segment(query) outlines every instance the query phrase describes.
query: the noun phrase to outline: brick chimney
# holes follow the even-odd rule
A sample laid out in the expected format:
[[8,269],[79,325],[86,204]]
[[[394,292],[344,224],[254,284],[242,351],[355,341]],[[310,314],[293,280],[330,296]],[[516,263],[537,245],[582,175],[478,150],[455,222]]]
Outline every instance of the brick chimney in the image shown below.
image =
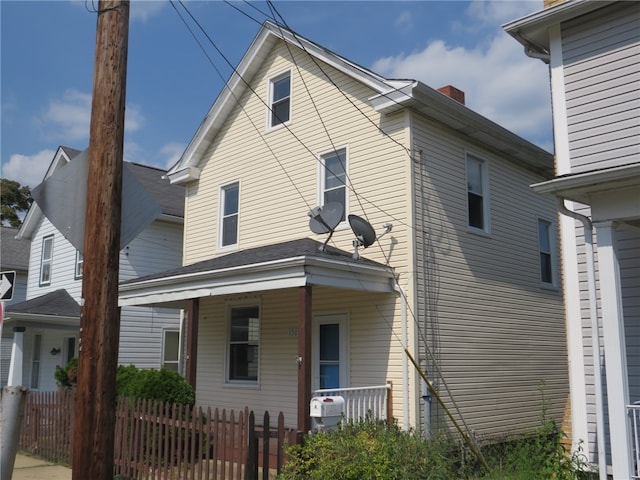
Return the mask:
[[455,100],[465,106],[465,93],[453,86],[448,85],[438,89],[439,92]]

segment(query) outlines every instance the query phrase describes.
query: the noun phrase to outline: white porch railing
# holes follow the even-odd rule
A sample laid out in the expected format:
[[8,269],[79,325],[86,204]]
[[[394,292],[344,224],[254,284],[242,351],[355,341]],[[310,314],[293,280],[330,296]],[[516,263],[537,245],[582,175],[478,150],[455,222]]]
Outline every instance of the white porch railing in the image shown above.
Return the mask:
[[315,397],[330,396],[340,396],[344,398],[345,406],[345,419],[356,421],[363,419],[369,414],[372,419],[381,420],[389,420],[391,417],[391,400],[392,384],[389,383],[385,385],[364,387],[358,387],[314,390],[311,395]]
[[627,405],[627,411],[631,419],[631,424],[633,464],[633,473],[632,478],[636,479],[640,479],[640,402],[636,402],[632,405]]

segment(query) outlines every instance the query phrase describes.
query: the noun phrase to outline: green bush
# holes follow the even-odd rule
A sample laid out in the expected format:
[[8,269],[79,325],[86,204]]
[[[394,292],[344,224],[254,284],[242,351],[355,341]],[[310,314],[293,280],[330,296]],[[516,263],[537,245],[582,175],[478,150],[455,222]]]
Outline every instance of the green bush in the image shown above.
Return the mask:
[[433,440],[426,440],[414,431],[404,432],[395,423],[390,425],[380,421],[365,421],[357,423],[349,423],[337,431],[324,434],[317,434],[306,437],[303,445],[295,445],[287,448],[288,460],[279,479],[290,480],[302,478],[311,480],[338,479],[419,479],[448,480],[459,477],[460,472],[456,454],[457,444],[445,435]]
[[132,365],[127,366],[118,366],[116,377],[116,389],[118,396],[147,399],[193,406],[195,402],[195,393],[193,389],[178,372],[167,369],[154,370],[150,369],[142,370]]
[[[116,372],[116,391],[118,396],[147,399],[193,406],[195,402],[195,393],[193,389],[179,373],[164,368],[160,370],[140,369],[132,365],[127,366],[119,365]],[[75,388],[77,381],[77,368],[78,360],[74,358],[66,366],[57,368],[54,374],[58,386],[62,388]]]
[[66,366],[62,367],[57,367],[54,373],[54,377],[58,386],[62,388],[75,388],[77,381],[77,368],[78,362],[77,358],[73,358],[68,362]]

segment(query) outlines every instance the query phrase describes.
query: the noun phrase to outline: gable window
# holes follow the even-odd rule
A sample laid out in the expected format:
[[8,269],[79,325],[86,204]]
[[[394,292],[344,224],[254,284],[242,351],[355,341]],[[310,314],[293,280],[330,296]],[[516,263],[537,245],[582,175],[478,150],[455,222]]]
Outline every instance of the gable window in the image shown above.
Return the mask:
[[335,202],[340,203],[343,207],[344,212],[341,221],[345,220],[347,216],[347,189],[346,185],[347,171],[347,153],[345,148],[341,148],[322,155],[321,156],[321,204],[324,205],[330,202]]
[[76,252],[75,269],[74,279],[81,279],[83,275],[83,255],[78,249]]
[[553,270],[552,239],[552,226],[550,222],[538,218],[538,238],[539,250],[540,272],[540,279],[543,284],[553,285],[555,280]]
[[468,221],[468,226],[474,229],[478,229],[487,232],[489,231],[488,185],[488,179],[487,166],[485,161],[476,157],[471,156],[467,156],[466,163],[467,199]]
[[43,237],[41,258],[40,273],[40,285],[47,285],[51,283],[51,275],[53,252],[53,240],[54,238],[52,234],[51,236]]
[[241,306],[231,307],[230,311],[228,341],[228,368],[227,377],[230,382],[238,381],[241,382],[257,382],[258,378],[259,356],[259,306]]
[[236,245],[238,241],[239,199],[239,184],[235,183],[222,187],[221,192],[220,246],[225,247]]
[[179,371],[179,332],[171,330],[164,330],[163,335],[163,356],[162,367],[175,371]]
[[291,86],[291,78],[290,71],[286,73],[278,76],[270,80],[270,127],[274,127],[285,123],[290,120],[290,108]]

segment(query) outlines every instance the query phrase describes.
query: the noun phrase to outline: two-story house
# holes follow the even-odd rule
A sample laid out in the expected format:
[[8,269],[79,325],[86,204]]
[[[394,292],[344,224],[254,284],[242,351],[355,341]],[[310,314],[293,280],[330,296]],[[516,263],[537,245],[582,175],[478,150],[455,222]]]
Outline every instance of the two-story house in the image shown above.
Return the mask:
[[575,1],[545,1],[545,9],[505,25],[505,30],[522,43],[529,54],[548,63],[550,71],[556,156],[556,178],[534,185],[535,191],[556,196],[561,201],[562,263],[569,353],[573,442],[576,449],[582,441],[590,460],[598,463],[602,480],[609,473],[616,479],[640,478],[640,406],[634,405],[640,398],[640,3],[620,1]]
[[451,424],[420,377],[423,372],[458,421],[481,435],[499,435],[536,428],[546,401],[550,415],[561,420],[568,395],[565,336],[559,278],[556,202],[530,190],[529,185],[553,177],[553,156],[464,106],[464,93],[450,86],[440,92],[414,80],[388,80],[276,24],[265,22],[177,164],[167,174],[172,183],[185,185],[184,267],[120,284],[120,305],[182,305],[186,312],[191,356],[184,375],[195,385],[197,404],[284,412],[287,425],[308,432],[310,399],[320,391],[346,395],[355,390],[392,383],[392,414],[404,426],[430,430]]
[[[11,300],[2,301],[4,308],[23,301],[26,299],[27,282],[29,261],[30,242],[26,240],[21,240],[16,238],[18,232],[17,228],[6,226],[0,226],[1,235],[0,240],[0,271],[5,272],[15,272],[14,280],[12,285]],[[0,386],[6,386],[9,373],[9,366],[13,344],[12,339],[13,333],[11,328],[5,329],[0,328],[2,335],[0,342]]]
[[[57,366],[62,366],[77,355],[82,281],[83,256],[51,221],[46,217],[38,204],[34,202],[17,234],[21,241],[31,243],[26,300],[9,306],[6,310],[5,329],[13,330],[13,343],[23,344],[22,365],[14,365],[18,383],[35,390],[46,391],[56,389],[54,373]],[[159,206],[161,214],[120,251],[120,276],[122,281],[180,265],[182,251],[184,188],[178,185],[172,185],[163,177],[166,172],[157,168],[127,162],[126,167]],[[122,309],[118,360],[120,364],[133,364],[141,368],[180,368],[180,337],[181,318],[179,310],[166,308],[128,307]],[[64,175],[66,166],[80,156],[80,151],[66,147],[59,147],[45,176],[45,180],[55,174]]]

